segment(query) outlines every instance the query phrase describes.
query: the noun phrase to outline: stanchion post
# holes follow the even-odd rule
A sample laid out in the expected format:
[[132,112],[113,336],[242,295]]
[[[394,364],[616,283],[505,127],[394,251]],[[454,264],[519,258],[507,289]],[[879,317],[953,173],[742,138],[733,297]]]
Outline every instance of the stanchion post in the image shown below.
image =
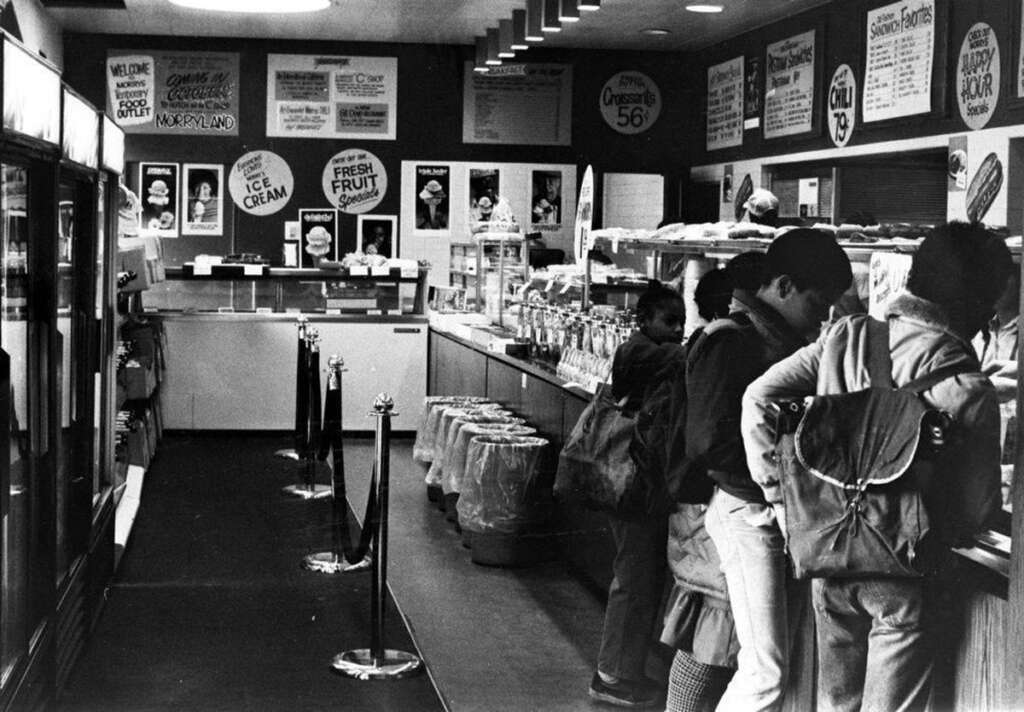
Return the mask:
[[306,332],[308,325],[308,317],[301,315],[297,318],[297,331],[298,335],[297,344],[295,399],[294,447],[289,449],[282,449],[275,452],[275,456],[287,459],[300,460],[300,456],[303,425],[306,409],[304,404],[307,396],[307,388],[305,380],[307,373],[306,345]]
[[319,333],[314,329],[308,327],[305,331],[306,365],[304,369],[305,410],[300,430],[302,443],[297,443],[299,457],[302,462],[304,475],[302,483],[287,486],[282,489],[283,494],[304,499],[321,499],[331,496],[331,486],[314,482],[318,466],[317,458],[321,428],[321,401],[319,371]]
[[398,413],[393,413],[394,403],[389,394],[381,393],[375,398],[373,415],[377,417],[375,445],[375,466],[378,477],[377,490],[377,506],[373,523],[375,534],[372,547],[371,620],[371,643],[369,649],[355,649],[338,654],[332,660],[332,668],[341,675],[362,680],[383,679],[399,679],[417,674],[422,671],[422,659],[411,653],[386,648],[384,641],[384,626],[387,585],[386,581],[387,559],[390,418]]

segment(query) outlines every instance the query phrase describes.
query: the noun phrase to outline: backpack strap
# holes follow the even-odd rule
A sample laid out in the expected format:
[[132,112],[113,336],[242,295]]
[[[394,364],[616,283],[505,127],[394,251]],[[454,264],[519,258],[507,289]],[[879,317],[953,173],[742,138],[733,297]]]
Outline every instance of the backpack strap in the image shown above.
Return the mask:
[[961,363],[950,364],[936,369],[913,380],[902,387],[903,390],[906,390],[918,395],[945,380],[954,376],[972,371],[977,369],[968,362],[959,362]]
[[868,358],[867,367],[872,387],[881,388],[892,388],[894,384],[892,380],[892,363],[889,348],[889,330],[888,321],[867,317],[867,336]]

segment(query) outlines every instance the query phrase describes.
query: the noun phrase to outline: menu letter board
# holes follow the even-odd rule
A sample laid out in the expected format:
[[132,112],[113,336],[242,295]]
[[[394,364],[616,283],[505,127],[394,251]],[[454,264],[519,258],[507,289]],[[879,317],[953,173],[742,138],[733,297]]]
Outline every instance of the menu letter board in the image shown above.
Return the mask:
[[559,64],[525,64],[523,73],[505,74],[490,72],[486,74],[474,73],[472,62],[466,62],[464,71],[463,142],[489,144],[556,145],[568,146],[571,142],[572,66]]
[[744,57],[740,57],[709,67],[708,71],[706,145],[707,151],[742,145],[744,100]]
[[194,135],[238,135],[239,54],[235,53],[196,52],[158,52],[119,50],[107,54],[107,111],[127,133]]
[[815,31],[811,30],[769,45],[766,54],[766,88],[764,137],[773,138],[808,132],[812,130],[814,100],[815,60]]
[[876,121],[929,112],[931,108],[931,84],[935,34],[935,0],[902,0],[867,12],[867,34],[863,104],[863,118],[866,123]]
[[397,78],[397,58],[389,57],[292,55],[268,54],[266,133],[268,137],[342,138],[371,140],[396,138]]

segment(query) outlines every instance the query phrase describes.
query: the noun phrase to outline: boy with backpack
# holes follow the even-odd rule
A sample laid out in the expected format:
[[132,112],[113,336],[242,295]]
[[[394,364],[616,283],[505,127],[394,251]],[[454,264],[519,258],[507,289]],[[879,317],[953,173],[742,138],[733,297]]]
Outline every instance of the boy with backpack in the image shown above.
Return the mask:
[[[797,572],[828,577],[814,578],[812,588],[818,638],[818,710],[924,710],[931,689],[933,611],[929,600],[945,547],[980,529],[999,504],[999,417],[996,393],[980,369],[969,340],[991,316],[1000,291],[1014,266],[1005,242],[978,224],[952,223],[928,235],[914,255],[906,291],[887,304],[885,324],[859,314],[835,321],[816,342],[772,367],[749,386],[743,398],[742,427],[749,471],[782,523]],[[816,431],[812,410],[826,399],[836,411],[843,409],[836,399],[845,397],[847,403],[873,393],[882,399],[900,389],[921,392],[903,403],[921,404],[913,421],[893,419],[892,408],[863,409],[861,418],[832,419],[832,431]],[[772,403],[814,395],[796,433],[795,454],[777,446]],[[820,497],[803,503],[795,488],[808,485],[846,508],[833,523],[816,529],[805,521],[822,516],[829,507]],[[953,425],[936,429],[926,427],[926,409],[948,413]],[[916,464],[931,438],[947,442],[932,463]],[[876,457],[875,448],[886,456],[866,468],[859,463]],[[893,503],[922,502],[923,509],[889,505]],[[891,443],[899,438],[910,445],[892,451]],[[827,421],[827,412],[813,411]]]
[[775,238],[766,252],[766,262],[756,293],[736,293],[731,318],[710,323],[690,356],[687,378],[686,456],[690,469],[706,473],[716,484],[705,517],[705,527],[721,560],[740,648],[737,659],[738,667],[717,709],[749,712],[779,709],[788,672],[789,628],[786,565],[783,541],[772,511],[758,485],[751,479],[740,431],[741,398],[746,387],[771,365],[806,345],[828,315],[829,308],[852,283],[852,271],[846,255],[830,234],[812,229],[793,229]]

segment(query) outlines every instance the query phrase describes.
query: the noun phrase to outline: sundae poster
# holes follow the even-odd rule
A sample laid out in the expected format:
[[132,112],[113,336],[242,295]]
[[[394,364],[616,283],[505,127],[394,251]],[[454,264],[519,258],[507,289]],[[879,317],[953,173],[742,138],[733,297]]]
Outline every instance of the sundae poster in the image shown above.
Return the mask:
[[299,209],[299,267],[304,268],[316,268],[321,259],[332,261],[338,261],[338,211],[332,208],[324,209]]
[[416,219],[415,230],[417,234],[432,235],[450,235],[450,165],[417,165],[415,169],[416,177]]
[[179,203],[179,163],[154,163],[140,162],[139,167],[138,197],[141,205],[140,234],[164,237],[178,237],[179,219],[177,212]]
[[109,52],[106,64],[107,112],[126,133],[238,136],[239,55],[235,53],[118,50]]

